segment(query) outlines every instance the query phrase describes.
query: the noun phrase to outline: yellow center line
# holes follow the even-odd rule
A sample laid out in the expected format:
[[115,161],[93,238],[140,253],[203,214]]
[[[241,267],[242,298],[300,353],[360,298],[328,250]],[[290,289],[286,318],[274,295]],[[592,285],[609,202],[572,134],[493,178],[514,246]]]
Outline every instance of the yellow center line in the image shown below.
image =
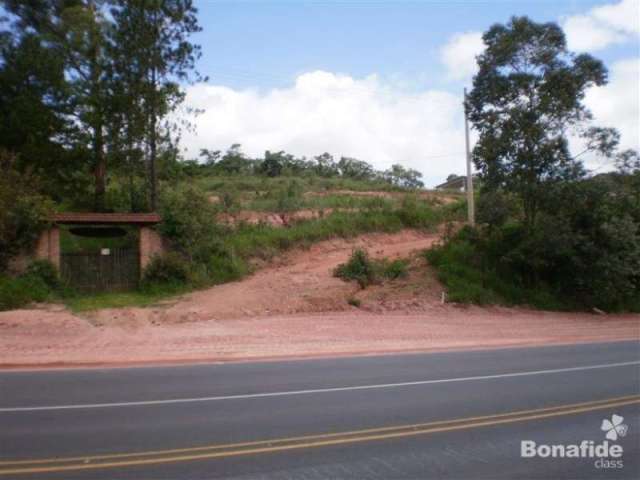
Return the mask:
[[117,454],[98,456],[75,457],[5,462],[0,463],[0,475],[36,473],[51,473],[65,471],[112,468],[166,463],[207,459],[335,445],[405,437],[526,421],[587,412],[591,411],[640,403],[640,396],[636,395],[582,403],[484,416],[408,425],[370,429],[260,441],[148,452]]

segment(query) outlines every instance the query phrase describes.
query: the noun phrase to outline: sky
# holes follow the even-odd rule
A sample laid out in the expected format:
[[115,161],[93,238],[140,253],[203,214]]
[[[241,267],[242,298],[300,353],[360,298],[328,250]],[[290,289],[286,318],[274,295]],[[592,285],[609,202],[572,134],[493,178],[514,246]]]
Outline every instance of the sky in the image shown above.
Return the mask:
[[[233,143],[240,143],[245,154],[261,157],[266,149],[310,157],[323,153],[360,158],[383,170],[395,162],[421,171],[428,187],[441,182],[450,173],[464,173],[464,121],[462,109],[463,88],[470,87],[475,68],[475,56],[482,51],[481,33],[495,23],[505,23],[512,15],[526,15],[536,21],[555,21],[564,28],[571,51],[588,52],[604,61],[609,71],[609,85],[588,90],[585,101],[594,114],[595,124],[618,128],[622,135],[621,148],[639,148],[640,84],[640,0],[604,1],[576,0],[415,0],[411,1],[349,0],[284,1],[250,0],[220,1],[196,0],[202,31],[192,39],[203,47],[197,70],[209,80],[187,86],[186,106],[204,110],[191,120],[194,130],[184,132],[181,143],[186,158],[195,158],[201,148],[225,150]],[[607,170],[611,164],[592,156],[585,161],[591,170]],[[571,140],[573,150],[580,149],[579,140]]]

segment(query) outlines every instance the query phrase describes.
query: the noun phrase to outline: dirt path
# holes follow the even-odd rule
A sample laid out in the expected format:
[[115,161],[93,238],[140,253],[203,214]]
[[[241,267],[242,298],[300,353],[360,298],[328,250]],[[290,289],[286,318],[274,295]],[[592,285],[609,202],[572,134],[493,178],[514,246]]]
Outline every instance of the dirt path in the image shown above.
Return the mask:
[[435,235],[409,231],[396,234],[374,234],[362,236],[356,240],[338,239],[319,243],[306,250],[292,252],[281,257],[276,265],[265,268],[243,281],[226,284],[193,294],[167,310],[165,320],[176,321],[186,314],[197,319],[230,318],[288,313],[339,311],[351,309],[346,300],[359,290],[358,285],[346,283],[331,274],[338,264],[346,261],[354,248],[359,247],[366,248],[373,258],[387,257],[392,258],[405,257],[413,253],[430,247],[439,237]]
[[[434,244],[437,235],[405,231],[394,234],[371,234],[350,241],[339,239],[318,243],[309,249],[291,252],[245,280],[218,286],[185,296],[168,305],[151,308],[131,308],[103,310],[79,317],[58,306],[37,309],[0,312],[0,366],[67,364],[122,364],[163,361],[226,360],[449,349],[562,343],[640,338],[640,316],[573,314],[498,308],[461,307],[440,303],[441,287],[418,255],[407,278],[360,291],[356,285],[344,283],[330,274],[335,266],[347,259],[354,247],[366,247],[373,257],[407,257]],[[346,301],[352,295],[362,301],[361,308],[352,307]]]

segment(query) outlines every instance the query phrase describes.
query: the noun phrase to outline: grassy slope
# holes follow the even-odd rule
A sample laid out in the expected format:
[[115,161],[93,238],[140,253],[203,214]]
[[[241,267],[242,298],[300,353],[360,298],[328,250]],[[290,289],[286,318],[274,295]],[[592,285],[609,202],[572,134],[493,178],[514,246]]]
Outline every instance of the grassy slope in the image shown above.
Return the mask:
[[[255,258],[268,259],[280,252],[297,246],[308,246],[313,243],[335,237],[347,238],[370,232],[396,232],[404,228],[420,228],[431,229],[447,219],[457,219],[461,211],[461,203],[439,206],[417,198],[410,193],[382,183],[335,179],[302,178],[228,177],[205,177],[194,180],[198,185],[212,195],[222,196],[225,192],[232,191],[237,200],[236,208],[268,211],[276,209],[276,192],[288,186],[293,179],[298,185],[303,195],[298,208],[334,208],[357,209],[353,211],[337,211],[317,219],[300,221],[285,229],[262,224],[258,225],[241,224],[224,234],[223,242],[236,256],[229,263],[220,264],[219,274],[213,283],[222,283],[240,278],[250,271],[249,260]],[[143,291],[94,295],[68,296],[64,302],[75,311],[127,306],[145,306],[154,304],[163,299],[189,290],[189,288],[171,286],[164,288],[157,287],[150,291]],[[337,193],[330,193],[333,189],[360,191],[397,191],[408,193],[391,199],[353,196]],[[324,192],[324,196],[308,196],[305,192]],[[211,283],[197,286],[205,287]]]

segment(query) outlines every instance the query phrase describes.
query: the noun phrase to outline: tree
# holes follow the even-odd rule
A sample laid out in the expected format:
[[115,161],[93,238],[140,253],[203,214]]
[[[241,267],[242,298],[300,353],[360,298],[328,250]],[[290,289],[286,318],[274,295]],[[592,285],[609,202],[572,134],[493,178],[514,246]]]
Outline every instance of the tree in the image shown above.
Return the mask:
[[78,131],[71,118],[70,91],[66,87],[64,75],[64,64],[50,45],[45,44],[39,36],[32,33],[24,35],[15,35],[13,30],[0,32],[0,146],[16,155],[16,159],[13,168],[17,171],[38,175],[44,180],[40,187],[49,194],[56,197],[68,192],[66,187],[75,192],[82,189],[77,180],[78,173],[83,169],[80,150],[68,147],[78,135]]
[[151,0],[143,1],[113,0],[112,15],[115,21],[116,30],[113,36],[116,49],[135,67],[137,74],[135,81],[141,88],[134,93],[142,97],[141,106],[145,123],[146,144],[149,152],[150,202],[151,209],[155,210],[157,205],[156,178],[156,167],[159,143],[170,141],[170,135],[174,125],[161,122],[184,101],[184,93],[178,83],[190,80],[195,67],[195,63],[201,54],[199,45],[193,44],[188,38],[201,30],[197,20],[197,10],[193,5],[192,0]]
[[216,168],[227,174],[238,174],[247,170],[250,164],[250,162],[242,152],[240,144],[232,144],[220,161],[216,164]]
[[212,151],[208,149],[201,149],[199,157],[204,157],[206,165],[211,167],[215,165],[221,158],[221,150],[216,150]]
[[348,157],[341,157],[337,165],[339,171],[341,176],[344,177],[362,180],[367,180],[373,177],[374,171],[373,167],[371,165],[364,161]]
[[78,142],[91,151],[92,159],[92,168],[95,179],[95,208],[99,210],[104,209],[104,198],[106,186],[106,159],[104,149],[106,90],[106,70],[107,58],[105,54],[107,22],[104,13],[104,0],[35,1],[23,2],[15,0],[8,0],[4,2],[6,10],[15,16],[14,31],[18,36],[24,38],[33,37],[43,45],[47,45],[53,55],[62,62],[64,73],[64,88],[68,90],[71,110],[69,113],[80,126]]
[[584,129],[591,115],[583,102],[586,89],[595,85],[604,85],[608,79],[606,69],[600,61],[587,54],[576,55],[567,51],[565,36],[559,26],[553,23],[538,24],[525,17],[514,17],[505,25],[495,24],[482,36],[486,49],[478,58],[479,71],[473,80],[473,88],[466,103],[470,119],[479,133],[479,139],[473,153],[474,163],[479,170],[487,189],[502,188],[517,195],[523,206],[525,226],[529,231],[534,227],[541,200],[550,184],[558,181],[578,178],[584,175],[582,165],[569,151],[567,133],[569,129],[580,129],[587,138],[587,150],[609,155],[616,142],[611,130]]
[[423,176],[419,171],[412,169],[405,169],[401,164],[395,164],[383,173],[384,179],[393,185],[405,188],[409,188],[413,189],[418,188],[424,188],[424,183],[419,179]]
[[313,158],[315,161],[315,166],[314,170],[317,175],[323,177],[330,177],[334,176],[338,174],[338,169],[334,159],[332,155],[326,152]]
[[280,176],[282,172],[284,166],[286,162],[286,154],[282,151],[273,153],[267,150],[265,152],[265,156],[260,168],[261,172],[265,174],[270,177]]

